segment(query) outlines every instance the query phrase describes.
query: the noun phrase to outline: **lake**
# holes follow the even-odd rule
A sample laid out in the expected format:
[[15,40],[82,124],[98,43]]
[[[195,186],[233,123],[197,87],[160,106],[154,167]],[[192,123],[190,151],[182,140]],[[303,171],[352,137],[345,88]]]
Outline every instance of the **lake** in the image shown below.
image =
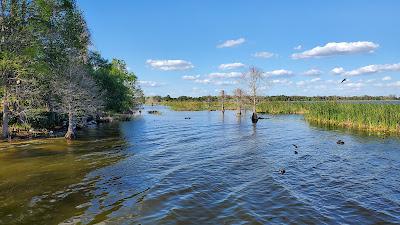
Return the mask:
[[[340,129],[318,127],[310,125],[300,115],[265,115],[268,119],[260,120],[256,126],[251,125],[250,114],[237,117],[233,111],[222,112],[174,112],[162,107],[147,107],[146,110],[160,109],[162,115],[150,115],[145,113],[132,121],[102,125],[81,131],[79,140],[69,143],[62,138],[0,144],[0,224],[251,224],[400,224],[400,139],[396,137],[386,137]],[[344,145],[335,144],[339,139],[345,141]],[[280,174],[279,169],[285,169],[286,173]]]

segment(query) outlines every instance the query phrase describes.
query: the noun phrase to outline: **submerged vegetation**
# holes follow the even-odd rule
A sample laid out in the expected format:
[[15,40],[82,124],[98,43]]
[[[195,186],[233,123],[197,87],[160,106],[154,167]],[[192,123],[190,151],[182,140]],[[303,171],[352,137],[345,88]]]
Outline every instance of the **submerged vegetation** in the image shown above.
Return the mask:
[[51,130],[56,129],[67,129],[65,136],[68,140],[76,137],[76,128],[79,123],[85,126],[88,120],[112,113],[130,113],[140,104],[143,94],[137,83],[137,77],[132,73],[128,72],[126,64],[121,60],[113,59],[111,62],[101,57],[99,53],[90,51],[90,34],[84,19],[74,0],[2,0],[0,10],[0,96],[2,100],[2,133],[3,139],[13,137],[22,131],[32,133],[32,130],[39,129]]

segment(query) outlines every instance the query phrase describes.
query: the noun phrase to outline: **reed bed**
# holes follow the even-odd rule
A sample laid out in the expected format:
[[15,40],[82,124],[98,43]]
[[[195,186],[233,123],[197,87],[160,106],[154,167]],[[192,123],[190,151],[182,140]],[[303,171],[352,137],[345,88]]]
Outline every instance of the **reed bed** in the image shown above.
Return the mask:
[[367,104],[347,103],[325,102],[317,103],[310,104],[307,113],[304,115],[307,120],[322,124],[340,126],[373,131],[394,132],[400,132],[399,126],[400,120],[400,105],[386,104]]
[[[222,107],[220,102],[210,102],[210,104],[206,102],[192,101],[165,101],[160,104],[165,105],[171,108],[172,110],[177,111],[198,111],[213,110],[213,111],[217,110],[221,110]],[[226,102],[225,105],[225,109],[228,110],[233,110],[237,108],[236,104],[232,102]]]
[[[330,101],[328,102],[305,102],[271,101],[263,101],[257,107],[257,111],[260,113],[275,114],[303,114],[306,120],[317,124],[352,128],[356,129],[381,132],[400,133],[400,105],[388,104],[351,103],[337,102]],[[221,102],[214,102],[210,103],[210,107],[207,102],[176,102],[172,101],[162,104],[169,106],[172,110],[183,111],[219,110],[221,110]],[[225,105],[225,109],[230,110],[236,110],[237,108],[235,102],[227,102]],[[246,108],[250,108],[248,105]]]

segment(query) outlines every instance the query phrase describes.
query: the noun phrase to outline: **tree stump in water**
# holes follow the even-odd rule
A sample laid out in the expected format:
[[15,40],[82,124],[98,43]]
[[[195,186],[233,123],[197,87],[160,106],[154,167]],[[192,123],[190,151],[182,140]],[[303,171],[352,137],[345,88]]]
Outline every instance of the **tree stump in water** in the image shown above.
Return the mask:
[[258,121],[258,117],[256,113],[253,113],[251,118],[252,122],[253,123],[257,123]]
[[65,139],[69,140],[73,140],[77,138],[76,132],[74,131],[72,131],[68,130],[64,137],[65,137]]

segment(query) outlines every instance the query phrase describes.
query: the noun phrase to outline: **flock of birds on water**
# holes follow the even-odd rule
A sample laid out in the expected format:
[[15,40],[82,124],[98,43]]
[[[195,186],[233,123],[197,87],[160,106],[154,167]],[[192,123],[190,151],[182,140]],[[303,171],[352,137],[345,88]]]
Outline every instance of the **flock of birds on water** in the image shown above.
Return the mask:
[[[295,144],[292,144],[292,146],[297,150],[294,150],[294,154],[298,154],[297,148],[298,150],[299,146]],[[286,172],[285,168],[280,168],[278,172],[282,175],[286,173]],[[343,140],[339,140],[335,143],[339,145],[344,145],[345,143]],[[314,166],[313,168],[315,168]]]
[[[298,153],[297,148],[298,150],[299,146],[295,144],[293,144],[291,145],[295,148],[294,153],[295,154],[297,155]],[[286,172],[285,168],[280,168],[278,172],[282,175],[284,175]],[[339,140],[335,143],[339,145],[343,145],[346,143],[342,140]],[[191,119],[191,117],[186,117],[183,119],[187,120]],[[343,79],[342,83],[347,80],[345,79]]]
[[[282,175],[284,175],[286,172],[285,168],[280,168],[278,172]],[[299,146],[295,144],[292,144],[293,146],[296,150],[294,150],[294,154],[298,154],[297,148],[298,150]],[[335,143],[339,145],[343,145],[346,143],[342,140],[339,140]],[[345,78],[340,82],[343,83],[348,80]],[[186,117],[183,119],[188,120],[192,119],[190,118],[192,117]],[[148,112],[151,114],[155,114],[155,111],[150,111],[152,112]],[[261,117],[258,119],[265,119],[267,118],[263,118]]]

